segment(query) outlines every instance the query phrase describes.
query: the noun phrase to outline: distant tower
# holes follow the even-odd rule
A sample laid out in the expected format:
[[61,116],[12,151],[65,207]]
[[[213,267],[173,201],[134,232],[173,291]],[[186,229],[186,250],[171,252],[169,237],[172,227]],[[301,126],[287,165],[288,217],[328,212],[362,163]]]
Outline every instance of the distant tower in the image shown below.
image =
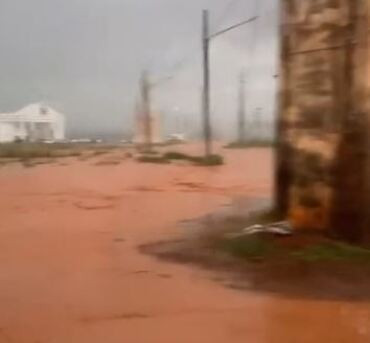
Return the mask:
[[141,103],[138,99],[135,104],[134,115],[134,127],[135,125],[134,132],[134,137],[133,139],[134,143],[139,144],[144,144],[145,142],[145,129],[144,125],[145,121],[142,108]]
[[133,142],[137,144],[148,144],[148,141],[152,144],[157,144],[162,142],[161,127],[160,113],[156,112],[151,114],[149,121],[150,129],[150,135],[148,139],[147,134],[147,125],[145,116],[143,114],[142,108],[138,103],[135,107],[135,126],[134,137]]

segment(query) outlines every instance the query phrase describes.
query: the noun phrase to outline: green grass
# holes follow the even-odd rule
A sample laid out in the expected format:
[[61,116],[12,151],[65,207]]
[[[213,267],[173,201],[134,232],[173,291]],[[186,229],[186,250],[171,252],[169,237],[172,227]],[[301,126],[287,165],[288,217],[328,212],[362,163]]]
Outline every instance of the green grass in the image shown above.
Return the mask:
[[75,147],[62,144],[53,144],[31,143],[8,143],[6,144],[0,144],[0,158],[13,158],[22,159],[45,158],[52,158],[72,156],[80,156],[81,152],[76,149]]
[[157,163],[162,164],[169,163],[172,161],[187,161],[200,166],[218,166],[224,164],[223,156],[217,155],[211,155],[207,157],[189,155],[184,153],[174,151],[170,151],[163,154],[164,155],[159,155],[155,152],[151,152],[149,155],[146,151],[142,156],[141,155],[138,159],[139,162],[150,163]]
[[54,158],[40,159],[24,158],[22,158],[18,160],[24,167],[28,168],[35,167],[39,165],[43,165],[55,163],[56,161]]
[[155,150],[151,150],[146,149],[141,151],[140,152],[144,155],[151,155],[151,156],[155,155],[159,155],[159,152]]
[[234,256],[239,258],[248,259],[260,259],[268,257],[277,252],[277,247],[271,241],[255,236],[249,237],[243,237],[225,240],[221,241],[220,244],[221,249]]
[[79,144],[59,143],[51,144],[37,143],[22,142],[18,143],[8,143],[0,144],[0,158],[19,159],[30,158],[28,159],[41,158],[51,158],[74,157],[82,156],[84,152],[89,152],[93,156],[97,156],[109,153],[109,152],[120,147],[113,145],[101,145],[93,143],[89,144]]
[[20,143],[16,144],[4,144],[0,145],[0,158],[34,158],[49,157],[53,157],[55,152],[47,146],[44,146],[40,144],[23,144]]
[[173,151],[171,151],[164,154],[163,157],[168,160],[182,160],[191,162],[197,165],[204,166],[217,166],[222,165],[224,164],[224,160],[222,156],[220,155],[200,156],[195,156],[186,154],[179,152]]
[[167,158],[166,160],[163,156],[151,156],[143,155],[145,156],[141,156],[136,159],[140,162],[145,163],[162,164],[166,164],[170,162]]
[[216,154],[208,156],[202,157],[195,157],[193,160],[193,162],[199,165],[204,166],[219,166],[224,164],[224,160],[222,156],[220,155],[214,155]]
[[118,160],[102,160],[104,161],[99,161],[94,164],[97,166],[115,166],[120,164],[122,162]]
[[253,141],[239,142],[232,142],[225,146],[225,148],[230,149],[239,149],[258,148],[273,147],[275,143],[273,141],[269,140],[251,140]]
[[95,150],[92,152],[92,156],[99,156],[104,155],[109,153],[109,151],[104,149],[97,149],[99,150]]
[[267,234],[253,235],[238,235],[242,229],[257,223],[262,224],[277,222],[284,220],[280,214],[274,209],[268,209],[261,211],[257,211],[245,217],[232,216],[219,223],[218,225],[207,228],[202,236],[202,238],[206,244],[218,250],[225,251],[231,255],[245,260],[258,258],[259,259],[283,259],[287,261],[324,262],[341,262],[370,263],[370,249],[336,240],[330,239],[322,235],[315,234],[311,234],[307,232],[295,232],[292,236],[284,237],[279,237]]
[[215,247],[222,250],[236,257],[246,260],[252,260],[256,259],[263,260],[269,260],[300,261],[311,263],[320,262],[335,262],[340,263],[344,262],[355,263],[370,263],[370,250],[360,247],[336,241],[325,241],[321,243],[309,244],[301,248],[285,246],[282,242],[289,241],[289,238],[277,238],[258,236],[246,236],[229,239],[220,239]]
[[163,157],[169,160],[191,160],[193,157],[189,155],[182,153],[174,151],[171,151],[164,154]]
[[329,261],[342,261],[365,262],[370,262],[370,250],[360,247],[340,242],[330,242],[317,245],[309,246],[299,251],[293,252],[290,254],[294,257],[308,262]]

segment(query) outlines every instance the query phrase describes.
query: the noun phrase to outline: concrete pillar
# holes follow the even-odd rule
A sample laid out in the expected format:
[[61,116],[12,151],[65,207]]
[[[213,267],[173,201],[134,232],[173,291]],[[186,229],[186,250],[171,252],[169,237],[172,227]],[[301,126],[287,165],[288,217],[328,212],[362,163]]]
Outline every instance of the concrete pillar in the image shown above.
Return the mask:
[[281,0],[281,74],[280,110],[278,121],[278,137],[276,181],[276,201],[278,209],[289,217],[296,229],[326,231],[349,240],[362,240],[366,234],[369,222],[368,208],[370,208],[369,193],[370,174],[369,169],[369,133],[370,93],[369,14],[370,0]]

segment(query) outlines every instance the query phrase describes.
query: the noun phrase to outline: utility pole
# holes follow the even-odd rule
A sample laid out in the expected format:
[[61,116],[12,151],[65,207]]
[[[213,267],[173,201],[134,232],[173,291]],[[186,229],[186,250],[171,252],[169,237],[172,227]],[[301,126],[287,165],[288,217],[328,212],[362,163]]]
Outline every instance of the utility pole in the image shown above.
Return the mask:
[[210,34],[209,29],[209,10],[203,10],[202,15],[202,35],[203,57],[203,79],[202,102],[203,126],[205,145],[205,156],[207,157],[212,154],[212,129],[210,121],[210,75],[209,50],[210,42],[212,39],[246,24],[250,23],[256,20],[259,17],[255,16],[253,17],[238,23],[220,31],[212,34]]
[[258,106],[255,110],[254,119],[254,134],[255,140],[256,142],[261,141],[261,127],[262,121],[261,113],[262,109],[259,107]]
[[152,145],[152,120],[150,100],[150,88],[148,72],[146,70],[142,72],[141,81],[141,88],[142,106],[144,125],[144,143],[146,149],[150,150]]
[[240,75],[239,84],[239,95],[238,122],[238,143],[245,143],[245,91],[245,74],[243,70]]
[[203,18],[202,16],[203,24],[202,36],[203,52],[203,95],[202,99],[203,123],[204,130],[205,150],[205,157],[212,155],[212,131],[210,121],[210,87],[209,48],[210,37],[209,36],[209,14],[208,10],[203,10]]

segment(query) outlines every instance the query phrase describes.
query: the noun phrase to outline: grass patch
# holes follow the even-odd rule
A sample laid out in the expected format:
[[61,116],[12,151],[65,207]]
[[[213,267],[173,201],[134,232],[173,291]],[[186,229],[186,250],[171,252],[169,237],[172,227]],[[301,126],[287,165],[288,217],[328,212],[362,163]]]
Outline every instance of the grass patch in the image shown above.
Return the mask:
[[344,261],[361,262],[365,262],[370,263],[370,250],[360,247],[340,242],[333,241],[326,243],[310,246],[298,251],[292,252],[291,256],[308,262],[331,261]]
[[41,165],[45,165],[49,164],[56,163],[56,159],[52,158],[39,158],[41,159],[35,158],[22,158],[18,160],[24,167],[28,168],[35,167]]
[[163,155],[164,158],[170,160],[180,160],[189,161],[195,164],[203,166],[215,166],[222,165],[224,164],[224,160],[222,156],[220,155],[200,156],[195,156],[186,154],[179,152],[171,151],[173,152],[168,152]]
[[78,157],[82,156],[82,153],[83,152],[75,150],[77,151],[70,151],[65,154],[58,153],[57,152],[55,157]]
[[146,150],[148,149],[140,151],[141,154],[148,156],[158,156],[160,153],[158,151],[154,150]]
[[366,263],[370,264],[370,248],[353,245],[326,237],[317,233],[305,232],[295,232],[293,235],[284,237],[264,233],[253,235],[233,235],[241,233],[242,229],[255,224],[259,224],[263,225],[284,220],[279,213],[271,208],[267,210],[255,212],[246,217],[241,217],[235,216],[227,217],[220,222],[212,224],[212,227],[206,227],[199,236],[206,246],[210,247],[215,250],[226,252],[235,257],[247,260],[268,260],[272,262],[275,260],[283,260],[287,263],[294,263],[299,261],[310,262],[329,262]]
[[151,156],[145,155],[137,158],[138,161],[142,163],[146,163],[161,164],[166,164],[170,162],[170,161],[162,156]]
[[169,160],[186,160],[190,161],[193,157],[189,155],[183,153],[172,151],[171,151],[164,154],[163,157]]
[[252,261],[256,260],[277,261],[284,261],[289,264],[299,261],[303,261],[309,263],[314,263],[318,262],[323,263],[327,262],[332,263],[343,263],[370,264],[370,250],[360,247],[336,241],[329,240],[323,237],[320,241],[313,242],[305,242],[307,236],[300,237],[298,233],[290,237],[276,237],[260,235],[245,236],[229,239],[226,238],[220,239],[215,247],[230,254],[235,257]]
[[247,217],[238,216],[218,217],[213,220],[209,217],[195,224],[194,231],[182,239],[158,242],[141,247],[141,251],[173,262],[186,263],[193,263],[204,268],[225,272],[227,273],[214,280],[225,286],[240,290],[250,290],[272,294],[281,294],[289,297],[342,300],[370,300],[370,250],[362,247],[355,246],[327,238],[323,235],[306,232],[296,232],[291,236],[279,237],[268,234],[262,234],[246,236],[229,235],[232,233],[240,233],[243,227],[257,223],[271,222],[270,218],[280,220],[279,216],[273,211],[255,212]]
[[193,162],[199,165],[204,166],[219,166],[224,164],[224,160],[222,156],[214,154],[214,155],[207,156],[203,157],[195,157],[193,158]]
[[77,150],[75,147],[64,144],[53,144],[31,143],[7,143],[5,144],[0,144],[0,158],[12,158],[23,159],[46,158],[53,158],[75,156],[81,156],[81,151]]
[[92,152],[91,156],[99,156],[104,155],[109,153],[109,151],[104,149],[100,150],[96,150]]
[[225,148],[228,149],[239,149],[258,148],[265,148],[272,147],[276,144],[273,141],[269,140],[252,140],[254,141],[238,142],[232,142],[226,145]]
[[169,163],[172,161],[187,161],[197,165],[204,166],[216,166],[224,164],[224,160],[222,156],[218,155],[211,155],[206,157],[198,156],[194,156],[179,152],[173,151],[167,152],[160,156],[157,152],[153,151],[149,153],[149,155],[147,151],[141,156],[138,159],[139,162],[150,163],[155,163],[162,164]]
[[45,145],[39,144],[27,144],[16,143],[12,144],[0,144],[0,158],[32,158],[54,157],[55,153],[50,147]]
[[82,144],[57,143],[53,144],[20,142],[22,143],[6,143],[0,144],[0,158],[21,159],[27,158],[31,159],[38,158],[52,158],[75,157],[79,157],[87,152],[91,153],[91,157],[106,154],[119,147],[112,145]]
[[94,164],[97,166],[111,166],[118,165],[122,162],[118,160],[102,160],[104,161],[99,161]]
[[230,254],[236,257],[245,259],[249,259],[253,260],[266,258],[271,256],[272,254],[276,253],[277,249],[276,245],[274,245],[272,241],[268,240],[255,236],[251,237],[244,237],[232,239],[225,240],[221,241],[220,248]]
[[236,215],[228,216],[224,218],[217,223],[216,228],[211,227],[206,231],[208,232],[210,231],[219,236],[229,233],[234,233],[239,232],[244,228],[248,227],[255,224],[262,224],[260,225],[276,222],[282,221],[285,219],[274,209],[268,208],[264,210],[251,211],[250,214],[244,216],[242,215]]

